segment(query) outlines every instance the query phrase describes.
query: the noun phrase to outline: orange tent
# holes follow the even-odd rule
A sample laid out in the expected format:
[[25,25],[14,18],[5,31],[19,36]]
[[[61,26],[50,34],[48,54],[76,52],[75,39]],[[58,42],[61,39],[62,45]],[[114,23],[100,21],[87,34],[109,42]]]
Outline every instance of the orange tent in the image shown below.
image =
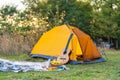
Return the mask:
[[101,55],[97,48],[93,42],[89,35],[86,34],[77,28],[73,27],[75,28],[72,29],[73,31],[76,35],[79,41],[82,51],[82,55],[84,60],[92,60],[98,58],[102,57],[101,56]]
[[71,39],[68,47],[71,51],[70,57],[69,55],[71,61],[83,62],[86,61],[94,61],[99,59],[103,57],[101,55],[100,53],[95,45],[89,35],[86,34],[79,29],[75,27],[71,26],[69,26],[69,29],[67,25],[63,25],[61,26],[57,26],[45,33],[44,33],[38,41],[33,48],[31,52],[31,57],[35,57],[50,58],[52,59],[58,57],[66,46],[68,39],[71,33],[73,33],[73,35],[72,39]]

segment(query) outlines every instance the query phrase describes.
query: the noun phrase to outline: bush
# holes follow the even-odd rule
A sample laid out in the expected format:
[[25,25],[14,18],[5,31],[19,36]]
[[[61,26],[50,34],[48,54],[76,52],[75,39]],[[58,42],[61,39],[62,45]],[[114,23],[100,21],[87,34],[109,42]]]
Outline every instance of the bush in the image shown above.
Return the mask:
[[[5,14],[0,13],[1,14],[0,17],[0,53],[6,55],[12,55],[22,53],[30,53],[31,50],[34,45],[43,32],[46,32],[44,31],[48,30],[48,26],[49,26],[47,22],[45,22],[43,18],[37,18],[33,16],[30,14],[26,14],[23,12],[19,12],[15,13],[10,13],[13,15]],[[5,9],[6,11],[6,8]]]

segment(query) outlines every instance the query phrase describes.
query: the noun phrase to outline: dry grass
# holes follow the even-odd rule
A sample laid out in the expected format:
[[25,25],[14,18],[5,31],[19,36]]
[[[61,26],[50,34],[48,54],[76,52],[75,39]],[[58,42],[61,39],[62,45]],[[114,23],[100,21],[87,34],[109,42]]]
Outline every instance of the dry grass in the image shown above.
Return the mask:
[[24,35],[19,35],[21,34],[16,35],[18,34],[14,35],[4,34],[0,36],[0,54],[9,55],[11,55],[23,53],[29,53],[36,42],[40,36],[41,35],[37,33],[33,34],[29,33],[30,34],[26,34],[26,36]]

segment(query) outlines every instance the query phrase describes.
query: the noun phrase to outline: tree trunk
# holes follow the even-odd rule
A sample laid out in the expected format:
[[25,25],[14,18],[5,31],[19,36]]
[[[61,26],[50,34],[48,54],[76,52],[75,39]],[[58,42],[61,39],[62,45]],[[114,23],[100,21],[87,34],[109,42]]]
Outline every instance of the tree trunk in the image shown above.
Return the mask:
[[118,38],[116,41],[116,48],[117,50],[119,46],[118,45]]
[[110,43],[110,38],[108,36],[108,43]]

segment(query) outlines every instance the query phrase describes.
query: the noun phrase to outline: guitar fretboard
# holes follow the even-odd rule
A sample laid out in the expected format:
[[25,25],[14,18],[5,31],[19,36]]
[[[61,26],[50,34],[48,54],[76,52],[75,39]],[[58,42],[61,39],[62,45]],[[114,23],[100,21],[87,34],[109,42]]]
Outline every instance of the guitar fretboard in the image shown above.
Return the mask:
[[73,36],[73,33],[71,33],[68,40],[64,51],[63,54],[66,54],[70,41]]

